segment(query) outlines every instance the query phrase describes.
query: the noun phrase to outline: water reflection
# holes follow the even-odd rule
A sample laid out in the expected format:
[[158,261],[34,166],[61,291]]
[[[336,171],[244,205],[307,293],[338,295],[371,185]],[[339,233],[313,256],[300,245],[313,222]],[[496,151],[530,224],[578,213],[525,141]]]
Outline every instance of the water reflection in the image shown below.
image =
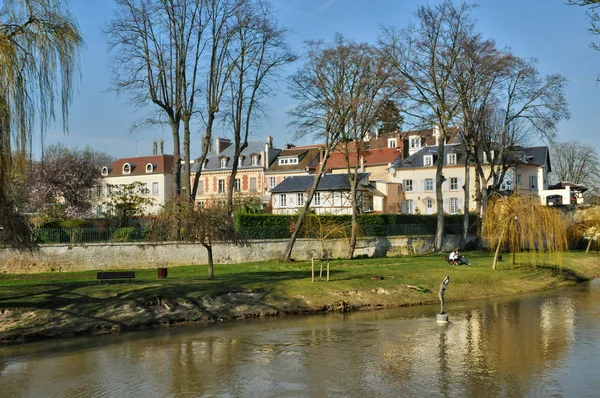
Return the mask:
[[571,289],[514,299],[501,299],[467,303],[448,303],[452,324],[440,326],[434,322],[437,306],[345,315],[282,318],[130,334],[126,335],[41,343],[0,349],[0,388],[3,396],[28,397],[51,396],[79,397],[140,396],[218,396],[229,397],[252,396],[445,396],[477,397],[594,395],[600,387],[593,370],[600,365],[600,349],[596,335],[600,322],[600,314],[597,303],[600,298],[600,282]]

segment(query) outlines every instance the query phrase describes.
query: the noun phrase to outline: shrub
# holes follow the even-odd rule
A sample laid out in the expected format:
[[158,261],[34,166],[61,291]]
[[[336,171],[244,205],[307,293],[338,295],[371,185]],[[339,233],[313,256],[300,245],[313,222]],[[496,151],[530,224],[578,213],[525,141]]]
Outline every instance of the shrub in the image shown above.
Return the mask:
[[112,243],[113,242],[130,242],[135,240],[138,236],[137,230],[133,227],[124,227],[126,228],[121,228],[116,230],[113,234],[111,238]]

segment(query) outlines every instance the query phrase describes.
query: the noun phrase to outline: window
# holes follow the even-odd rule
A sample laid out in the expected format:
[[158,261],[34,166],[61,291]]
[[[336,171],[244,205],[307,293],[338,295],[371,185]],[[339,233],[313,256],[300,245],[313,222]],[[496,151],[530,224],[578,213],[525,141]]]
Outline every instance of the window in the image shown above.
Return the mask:
[[158,195],[159,193],[159,183],[157,182],[153,182],[152,185],[152,194],[154,195]]
[[240,156],[238,160],[238,166],[242,166],[243,164],[244,156]]
[[410,148],[420,148],[421,146],[420,137],[416,136],[417,137],[410,137],[409,144]]
[[269,189],[272,190],[276,185],[276,181],[275,177],[269,177]]
[[457,214],[459,209],[458,200],[459,199],[455,197],[451,197],[449,201],[450,207],[449,212],[450,210],[450,214]]
[[99,185],[98,187],[97,185],[97,196],[100,197],[103,195],[103,186]]
[[223,179],[219,179],[218,182],[218,193],[221,194],[225,193],[225,180]]
[[220,168],[226,168],[227,166],[227,158],[221,158],[220,161]]
[[425,179],[425,191],[433,191],[434,188],[433,183],[433,179]]
[[433,155],[426,155],[423,157],[424,165],[425,166],[432,166],[433,164]]
[[287,205],[287,203],[286,198],[287,200],[286,194],[280,194],[280,207],[286,207]]
[[144,183],[141,188],[141,194],[144,195],[148,195],[150,192],[148,187],[148,183]]
[[397,147],[397,142],[395,138],[391,139],[388,139],[388,148],[393,148]]
[[322,202],[321,192],[315,192],[314,197],[314,205],[317,206],[321,206]]
[[287,157],[283,157],[285,158],[280,158],[279,161],[278,161],[280,165],[294,164],[298,164],[298,158],[296,157],[291,158]]
[[297,196],[297,206],[299,207],[304,206],[305,200],[304,193],[298,193]]
[[154,165],[152,163],[148,163],[146,166],[146,173],[152,173],[154,170]]
[[407,192],[412,192],[413,190],[413,181],[411,180],[405,180],[403,181],[404,191]]
[[122,168],[123,174],[130,174],[131,172],[131,165],[129,163],[125,163]]
[[458,178],[456,177],[451,177],[450,180],[450,190],[458,190]]
[[413,214],[414,212],[414,201],[410,199],[403,201],[404,206],[404,213],[407,214]]
[[426,199],[426,207],[428,210],[432,210],[433,208],[433,200],[431,199]]
[[119,187],[119,192],[123,194],[124,192],[125,194],[125,186],[124,184],[120,184]]
[[457,155],[454,153],[452,153],[447,155],[447,164],[450,165],[455,165],[457,162]]
[[536,180],[537,180],[536,176],[530,176],[530,189],[536,189]]
[[197,208],[202,209],[205,207],[205,202],[203,201],[199,201],[197,204]]
[[105,166],[105,167],[102,168],[101,172],[102,176],[108,176],[109,172],[109,168]]
[[107,195],[111,195],[114,191],[115,187],[114,185],[109,185],[111,184],[107,185]]
[[198,183],[197,193],[200,195],[204,194],[204,181],[201,181],[201,179]]
[[521,174],[517,174],[517,185],[521,185]]
[[253,157],[252,155],[251,161],[251,165],[254,166],[258,166],[259,164],[258,165],[259,156],[255,155]]
[[236,178],[234,182],[234,192],[240,192],[241,182],[241,180],[237,178]]
[[256,192],[257,188],[257,179],[255,178],[250,178],[249,183],[250,181],[250,187],[249,185],[250,191],[251,192]]

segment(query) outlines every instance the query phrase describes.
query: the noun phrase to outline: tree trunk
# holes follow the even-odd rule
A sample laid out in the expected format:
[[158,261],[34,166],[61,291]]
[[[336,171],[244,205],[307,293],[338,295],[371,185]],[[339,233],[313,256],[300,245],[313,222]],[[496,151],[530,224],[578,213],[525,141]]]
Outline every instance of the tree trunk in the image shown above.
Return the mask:
[[183,118],[184,137],[183,143],[184,157],[184,163],[182,177],[181,187],[185,196],[186,201],[191,201],[191,193],[190,186],[191,182],[190,143],[190,134],[189,117]]
[[468,154],[465,158],[465,174],[463,190],[464,190],[463,217],[463,227],[461,233],[460,239],[459,248],[462,252],[465,248],[467,243],[469,223],[470,183],[470,175],[469,158]]
[[202,152],[201,156],[198,160],[197,171],[194,178],[194,182],[192,187],[191,198],[192,202],[194,202],[197,195],[197,191],[202,170],[202,166],[205,161],[210,148],[210,143],[212,139],[212,126],[214,122],[215,118],[214,112],[209,112],[207,120],[206,132],[202,140]]
[[173,190],[174,195],[178,197],[180,195],[181,187],[181,158],[180,147],[179,128],[179,124],[171,120],[170,125],[172,130],[173,140],[173,154],[174,158],[172,167],[173,175],[174,175]]
[[210,279],[214,279],[214,273],[213,252],[212,245],[213,244],[209,243],[204,245],[207,250],[208,264],[208,278]]
[[443,244],[444,222],[443,196],[442,187],[443,182],[446,180],[443,174],[443,167],[444,145],[445,135],[441,133],[441,137],[439,138],[438,155],[436,173],[436,191],[437,213],[437,224],[434,248],[435,252],[441,252]]
[[287,245],[284,260],[288,262],[291,261],[291,256],[295,242],[297,238],[297,235],[301,227],[310,206],[313,197],[324,170],[325,164],[329,156],[330,152],[330,148],[328,146],[325,150],[325,153],[318,172],[315,176],[315,178],[307,199],[303,208],[298,217],[294,231],[292,233]]
[[592,243],[592,239],[590,236],[590,238],[587,245],[586,250],[586,254],[589,253],[590,248]]
[[348,259],[352,259],[355,251],[357,241],[358,225],[358,216],[357,218],[358,210],[358,205],[356,196],[357,192],[356,188],[358,176],[355,174],[351,184],[352,215],[351,234],[351,238],[349,243],[348,254]]
[[503,229],[499,240],[495,251],[492,267],[493,270],[496,270],[497,261],[499,252],[502,242],[502,240],[506,231],[506,227],[505,229]]

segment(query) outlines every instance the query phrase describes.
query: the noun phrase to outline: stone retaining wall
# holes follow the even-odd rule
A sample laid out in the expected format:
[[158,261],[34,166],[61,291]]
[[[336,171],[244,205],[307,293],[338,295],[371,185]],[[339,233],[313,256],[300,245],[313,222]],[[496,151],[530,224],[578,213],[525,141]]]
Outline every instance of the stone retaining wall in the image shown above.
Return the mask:
[[[120,269],[133,269],[154,268],[160,266],[175,266],[207,263],[207,251],[201,244],[168,242],[159,244],[143,243],[117,243],[62,245],[44,245],[35,253],[20,253],[11,249],[0,249],[0,273],[30,273]],[[433,251],[434,236],[396,236],[394,237],[376,237],[359,239],[355,256],[378,257],[421,254]],[[248,246],[241,247],[217,243],[213,248],[214,262],[222,264],[282,259],[288,240],[251,241]],[[307,260],[320,251],[321,244],[319,240],[299,239],[295,245],[292,257],[296,260]],[[342,239],[326,241],[326,250],[332,253],[334,258],[344,258],[347,253],[347,242]],[[458,245],[459,236],[450,235],[445,237],[444,251],[449,252]],[[470,236],[469,241],[477,240],[477,236]]]

